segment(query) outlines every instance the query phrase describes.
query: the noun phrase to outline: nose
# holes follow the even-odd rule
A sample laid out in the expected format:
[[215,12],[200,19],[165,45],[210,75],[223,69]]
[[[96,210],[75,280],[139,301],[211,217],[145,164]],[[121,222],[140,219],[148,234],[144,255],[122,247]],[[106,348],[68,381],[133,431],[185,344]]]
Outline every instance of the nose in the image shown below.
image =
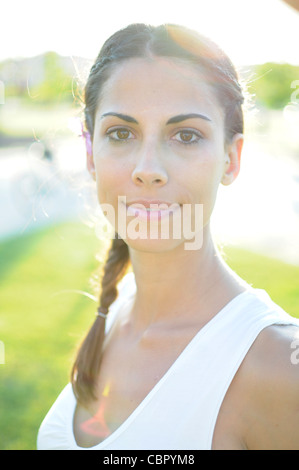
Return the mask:
[[145,186],[149,187],[153,186],[162,186],[166,184],[168,180],[168,175],[165,167],[163,164],[163,159],[161,154],[161,150],[157,149],[154,145],[149,144],[146,149],[145,147],[138,156],[136,164],[134,169],[132,173],[132,179],[135,184],[139,186]]

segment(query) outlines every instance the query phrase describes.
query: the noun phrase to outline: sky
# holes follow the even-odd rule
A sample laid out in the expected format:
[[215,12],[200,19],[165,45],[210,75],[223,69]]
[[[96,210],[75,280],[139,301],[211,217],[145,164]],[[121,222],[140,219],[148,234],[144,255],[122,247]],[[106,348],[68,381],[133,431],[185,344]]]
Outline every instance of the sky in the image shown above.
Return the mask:
[[5,0],[1,6],[0,45],[0,61],[6,58],[31,57],[50,50],[66,56],[80,56],[90,59],[94,59],[105,39],[117,30],[133,22],[143,22],[155,25],[166,22],[182,24],[203,33],[219,44],[237,66],[272,61],[299,64],[299,13],[280,0],[147,0],[113,0],[109,1],[97,0],[53,0],[46,2],[38,0]]

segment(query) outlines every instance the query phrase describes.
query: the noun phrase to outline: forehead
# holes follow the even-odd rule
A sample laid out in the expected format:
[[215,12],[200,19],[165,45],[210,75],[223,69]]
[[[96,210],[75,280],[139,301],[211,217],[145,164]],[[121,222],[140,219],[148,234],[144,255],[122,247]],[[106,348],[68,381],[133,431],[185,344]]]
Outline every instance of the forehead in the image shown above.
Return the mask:
[[134,58],[116,65],[104,85],[101,92],[98,109],[102,112],[113,111],[136,113],[140,114],[159,113],[170,115],[185,112],[197,111],[206,112],[211,118],[222,119],[222,110],[217,100],[214,88],[207,82],[197,66],[188,64],[182,61],[165,58],[142,59]]

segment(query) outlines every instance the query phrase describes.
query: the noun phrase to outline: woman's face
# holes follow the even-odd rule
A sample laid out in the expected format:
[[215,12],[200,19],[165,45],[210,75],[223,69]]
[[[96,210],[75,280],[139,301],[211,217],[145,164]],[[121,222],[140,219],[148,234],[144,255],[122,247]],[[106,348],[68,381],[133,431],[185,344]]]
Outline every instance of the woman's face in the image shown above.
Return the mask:
[[[88,168],[95,171],[99,201],[112,224],[129,245],[138,249],[155,250],[171,249],[187,239],[182,228],[180,238],[172,237],[174,223],[182,223],[191,214],[194,224],[196,211],[203,208],[201,228],[208,224],[214,205],[219,184],[229,184],[234,180],[239,170],[242,136],[236,136],[231,145],[225,146],[224,115],[213,90],[203,79],[199,71],[194,67],[172,59],[157,58],[153,59],[131,59],[117,66],[103,88],[95,118],[92,156],[88,156]],[[162,226],[166,237],[156,235]],[[167,222],[172,227],[167,237]],[[191,211],[182,212],[187,207],[191,207]],[[200,228],[193,225],[194,230]]]

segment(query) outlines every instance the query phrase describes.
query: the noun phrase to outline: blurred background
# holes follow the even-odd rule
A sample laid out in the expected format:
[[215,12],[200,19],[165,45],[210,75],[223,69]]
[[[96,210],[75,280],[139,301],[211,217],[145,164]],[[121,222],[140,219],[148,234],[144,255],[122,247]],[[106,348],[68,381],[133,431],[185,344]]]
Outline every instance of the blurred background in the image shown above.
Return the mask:
[[240,176],[231,187],[221,187],[213,218],[215,237],[228,263],[242,276],[255,287],[265,288],[276,302],[294,316],[299,316],[299,29],[296,0],[252,0],[248,3],[235,0],[185,0],[183,4],[172,0],[145,2],[115,0],[110,6],[100,2],[53,1],[48,5],[33,0],[3,2],[0,41],[0,353],[0,449],[35,449],[38,426],[67,380],[75,348],[92,321],[95,306],[94,287],[107,244],[97,236],[100,220],[95,201],[94,188],[85,167],[85,152],[78,125],[81,114],[81,91],[90,68],[104,40],[116,30],[133,22],[144,22],[156,25],[165,22],[185,24],[214,39],[229,55],[237,68],[248,94],[248,100],[245,111],[245,142]]

